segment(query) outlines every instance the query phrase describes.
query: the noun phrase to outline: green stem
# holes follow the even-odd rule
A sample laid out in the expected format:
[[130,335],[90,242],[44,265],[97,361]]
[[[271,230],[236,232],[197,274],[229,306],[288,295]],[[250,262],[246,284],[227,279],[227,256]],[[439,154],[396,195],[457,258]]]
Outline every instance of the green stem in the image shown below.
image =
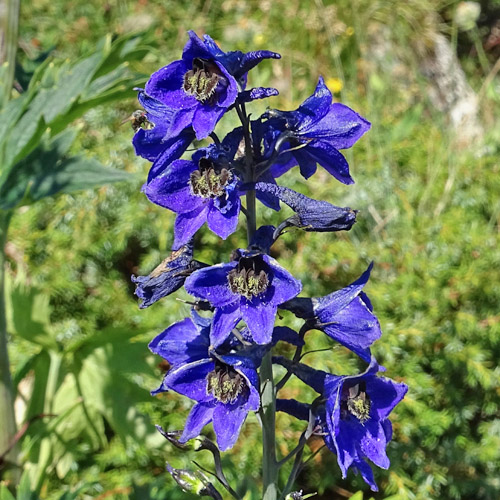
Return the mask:
[[246,198],[247,224],[247,236],[249,244],[256,230],[256,195],[255,190],[247,191]]
[[478,29],[476,25],[470,32],[475,48],[477,52],[480,64],[485,75],[489,73],[490,69],[490,65],[487,57],[485,53],[480,35]]
[[[276,411],[276,394],[273,377],[272,356],[270,351],[264,357],[261,365],[260,373],[261,406],[259,413],[262,424],[263,456],[262,466],[263,470],[263,500],[278,500],[278,490],[279,468],[276,457],[275,415]],[[245,144],[245,169],[244,178],[245,182],[254,182],[256,173],[253,156],[249,117],[246,112],[244,104],[235,106],[242,125]],[[247,236],[249,245],[256,230],[256,195],[255,190],[249,190],[246,195]]]
[[276,411],[276,406],[275,391],[273,379],[272,356],[270,351],[263,359],[260,371],[261,393],[261,405],[260,414],[263,432],[263,500],[276,500],[278,497],[278,490],[277,486],[279,469],[276,457],[275,415]]
[[0,103],[5,103],[9,100],[13,85],[15,68],[15,61],[17,49],[19,20],[20,0],[0,0],[0,10],[4,13],[0,21],[0,64],[7,64],[7,68],[4,74],[4,79]]
[[[14,399],[7,344],[6,306],[5,301],[5,247],[11,214],[11,212],[0,211],[0,423],[0,455],[12,445],[16,431],[16,426],[14,408]],[[18,460],[18,447],[16,443],[6,456],[6,460],[11,464],[17,464]]]

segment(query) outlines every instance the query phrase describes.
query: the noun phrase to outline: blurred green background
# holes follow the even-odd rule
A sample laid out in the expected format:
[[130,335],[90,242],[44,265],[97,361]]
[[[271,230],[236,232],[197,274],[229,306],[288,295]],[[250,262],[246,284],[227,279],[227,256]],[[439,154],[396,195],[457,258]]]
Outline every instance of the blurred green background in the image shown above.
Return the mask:
[[[342,481],[335,456],[325,451],[314,456],[298,479],[298,489],[319,493],[318,500],[346,499],[360,490],[355,499],[500,499],[500,254],[499,233],[500,211],[500,82],[497,77],[500,36],[500,1],[483,1],[478,19],[470,2],[411,0],[362,0],[162,1],[33,0],[22,2],[18,61],[27,74],[46,51],[55,62],[91,55],[104,37],[137,33],[145,55],[129,63],[140,86],[153,71],[179,57],[189,29],[209,34],[226,50],[270,49],[282,53],[281,61],[266,61],[250,73],[250,85],[276,86],[280,96],[248,107],[255,116],[268,106],[292,110],[313,91],[321,74],[338,99],[372,121],[372,128],[347,155],[356,184],[344,187],[320,169],[307,185],[294,169],[282,183],[311,196],[360,210],[356,226],[346,234],[288,233],[277,242],[272,255],[304,282],[304,295],[323,295],[356,279],[373,259],[376,264],[367,290],[384,331],[373,350],[390,377],[409,384],[409,393],[393,414],[394,438],[387,450],[392,463],[389,471],[375,470],[380,492],[374,495],[352,472]],[[154,429],[154,423],[169,429],[181,429],[192,402],[173,394],[151,397],[148,392],[160,383],[164,367],[146,348],[153,336],[188,313],[183,290],[145,310],[138,309],[130,274],[147,274],[170,252],[174,214],[149,203],[140,191],[150,164],[134,156],[130,124],[121,124],[137,107],[134,90],[126,88],[122,99],[90,109],[73,124],[79,132],[71,150],[135,175],[129,181],[48,199],[15,211],[7,247],[9,350],[17,394],[16,415],[19,425],[44,412],[58,416],[34,419],[21,440],[21,455],[32,488],[44,499],[54,499],[71,490],[76,499],[189,499],[163,471],[166,459],[176,468],[193,467],[192,458],[210,469],[210,456],[174,450]],[[248,490],[246,499],[259,499],[260,432],[256,418],[250,415],[234,450],[223,457],[229,480]],[[340,373],[355,373],[364,367],[352,355],[317,332],[309,333],[310,349],[328,349],[306,356],[306,362]],[[195,258],[207,262],[222,262],[245,238],[244,226],[223,243],[206,229],[197,234]],[[302,424],[280,414],[277,421],[280,452],[286,455],[302,432]],[[294,378],[283,391],[287,397],[315,397]],[[260,206],[260,223],[278,223],[284,216]],[[306,447],[306,457],[319,448],[321,441],[311,440]],[[457,120],[457,107],[467,97],[465,118]],[[221,131],[237,124],[234,116],[221,125]],[[287,315],[282,324],[298,325]],[[446,62],[446,49],[454,60]]]

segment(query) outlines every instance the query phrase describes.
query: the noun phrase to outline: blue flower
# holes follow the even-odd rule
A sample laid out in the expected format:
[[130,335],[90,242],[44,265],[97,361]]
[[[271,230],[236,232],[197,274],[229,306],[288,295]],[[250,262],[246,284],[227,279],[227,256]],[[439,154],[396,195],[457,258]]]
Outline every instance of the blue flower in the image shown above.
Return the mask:
[[298,227],[306,231],[315,231],[320,232],[350,230],[353,225],[356,221],[356,212],[348,207],[343,208],[335,206],[325,201],[320,201],[309,198],[288,188],[269,183],[259,182],[255,184],[255,189],[259,192],[270,193],[285,203],[297,213],[293,216],[281,223],[277,230],[277,234],[280,234],[283,229],[289,226],[293,226]]
[[240,320],[244,320],[248,327],[252,339],[258,344],[268,344],[271,340],[271,336],[278,306],[296,296],[303,289],[300,282],[268,255],[238,250],[232,262],[217,265],[198,270],[185,281],[185,288],[188,293],[211,303],[215,308],[212,328],[210,336],[211,343],[215,346],[222,344]]
[[359,279],[342,289],[320,298],[296,298],[282,305],[282,308],[290,310],[297,316],[306,320],[309,329],[317,329],[322,331],[332,338],[348,348],[367,362],[371,360],[370,345],[381,336],[380,324],[372,311],[372,305],[366,294],[361,291],[369,278],[373,266],[373,262]]
[[277,140],[283,153],[271,168],[271,172],[274,177],[278,177],[287,171],[293,165],[299,164],[301,173],[306,179],[314,174],[317,168],[317,163],[324,167],[328,172],[344,184],[350,184],[354,182],[350,175],[348,163],[339,150],[349,148],[370,128],[370,123],[347,106],[339,103],[332,103],[332,95],[320,76],[315,93],[303,102],[296,111],[287,111],[271,110],[265,115],[269,121],[264,122],[266,141],[270,150],[276,146]]
[[174,115],[174,111],[155,99],[145,94],[144,91],[139,91],[138,98],[145,111],[142,119],[147,123],[147,128],[138,127],[132,141],[136,154],[154,163],[153,164],[148,175],[148,181],[163,172],[167,166],[175,160],[181,157],[195,137],[192,127],[185,128],[178,135],[170,136],[168,132],[172,119]]
[[237,188],[238,178],[227,162],[215,161],[209,158],[203,157],[197,162],[182,160],[177,160],[172,163],[163,174],[154,178],[144,187],[144,191],[149,200],[178,214],[174,226],[175,239],[173,248],[177,249],[189,241],[200,227],[206,222],[211,230],[221,238],[225,239],[236,230],[240,211],[240,197]]
[[[326,399],[325,404],[316,410],[318,421],[323,429],[323,436],[327,447],[337,455],[337,460],[344,478],[347,474],[347,470],[351,467],[360,472],[363,478],[373,491],[378,491],[372,471],[366,460],[370,460],[379,467],[387,469],[390,463],[386,453],[386,445],[392,438],[392,426],[388,416],[397,404],[402,400],[408,389],[406,385],[376,375],[380,368],[373,358],[367,370],[358,376],[340,376],[332,375],[280,357],[274,360],[294,374]],[[295,402],[291,401],[278,401],[278,409],[284,411],[304,420],[308,420],[310,406]]]
[[[162,68],[152,75],[146,85],[145,91],[150,96],[158,100],[175,112],[168,129],[169,136],[176,136],[184,129],[192,126],[198,140],[207,137],[214,129],[217,122],[228,109],[235,104],[238,94],[238,84],[244,89],[247,72],[265,58],[280,56],[267,50],[245,54],[238,52],[223,52],[207,34],[202,41],[193,31],[189,31],[189,40],[183,50],[182,58]],[[263,97],[258,91],[255,98]]]
[[219,354],[211,349],[209,340],[210,320],[200,316],[193,311],[192,319],[188,318],[173,325],[153,340],[149,346],[152,352],[161,356],[173,365],[160,386],[153,394],[172,390],[197,401],[189,415],[182,435],[179,440],[182,444],[199,435],[204,426],[212,421],[219,448],[224,451],[232,447],[236,441],[243,423],[249,411],[258,411],[260,403],[257,371],[259,359],[243,351],[227,354]]
[[173,253],[164,260],[147,276],[132,276],[132,281],[137,284],[135,293],[142,301],[139,308],[146,308],[162,298],[178,290],[183,284],[188,275],[205,265],[200,262],[193,260],[193,247],[192,242],[190,242]]

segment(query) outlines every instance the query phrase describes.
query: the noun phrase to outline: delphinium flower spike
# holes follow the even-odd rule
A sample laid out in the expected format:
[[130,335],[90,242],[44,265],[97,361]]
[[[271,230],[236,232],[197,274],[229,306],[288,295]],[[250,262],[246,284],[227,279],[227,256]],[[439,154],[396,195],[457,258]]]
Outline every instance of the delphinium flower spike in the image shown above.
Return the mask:
[[[133,143],[137,154],[153,163],[142,191],[152,203],[176,213],[172,254],[147,276],[132,277],[143,309],[183,287],[195,299],[183,301],[192,306],[190,316],[164,329],[148,346],[168,363],[169,369],[154,394],[174,391],[195,401],[182,430],[158,430],[179,450],[210,450],[215,462],[214,476],[232,497],[239,500],[239,490],[231,486],[223,472],[220,451],[232,449],[249,414],[258,413],[263,439],[263,500],[298,500],[312,496],[294,488],[306,441],[314,433],[320,433],[329,449],[335,453],[344,478],[349,468],[357,470],[374,491],[376,482],[367,460],[384,469],[390,464],[385,447],[392,437],[389,414],[405,395],[407,386],[377,375],[382,370],[370,350],[382,332],[364,289],[373,264],[353,284],[322,297],[300,297],[302,282],[278,263],[275,243],[289,226],[321,233],[349,231],[356,221],[357,211],[305,196],[277,183],[296,164],[306,180],[316,171],[318,163],[343,184],[353,183],[346,160],[339,150],[352,147],[370,127],[370,123],[349,107],[332,101],[332,95],[320,76],[315,92],[294,111],[267,110],[262,116],[251,119],[245,108],[249,102],[278,95],[278,90],[268,87],[247,87],[248,72],[265,59],[279,59],[278,53],[264,50],[248,52],[224,51],[207,35],[200,39],[192,30],[180,58],[155,72],[137,95],[143,110],[135,113]],[[320,330],[370,365],[355,377],[332,374],[299,363],[308,330]],[[242,212],[246,219],[248,242],[237,245],[226,263],[206,263],[195,260],[199,232],[204,224],[221,239],[236,239]],[[280,460],[276,455],[275,410],[283,411],[309,422],[294,450]],[[222,498],[215,486],[198,470],[175,469],[168,464],[167,469],[180,486],[198,495]],[[294,374],[320,394],[312,403],[275,397]],[[296,212],[292,216],[258,228],[256,200],[278,212],[282,202]],[[219,120],[233,110],[242,124],[220,138],[214,130]],[[296,347],[294,358],[271,357],[277,343],[283,341]],[[298,333],[286,325],[278,310],[290,311],[303,323]],[[280,482],[280,468],[293,456],[295,461],[287,481]],[[273,361],[288,371],[275,387]],[[217,444],[199,434],[211,422]],[[195,152],[188,148],[194,140],[205,140]]]

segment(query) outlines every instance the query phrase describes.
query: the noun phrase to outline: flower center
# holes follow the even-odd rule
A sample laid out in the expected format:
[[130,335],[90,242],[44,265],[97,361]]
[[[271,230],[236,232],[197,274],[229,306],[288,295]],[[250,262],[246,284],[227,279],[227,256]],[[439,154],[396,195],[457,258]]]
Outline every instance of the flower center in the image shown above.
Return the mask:
[[198,58],[193,59],[193,68],[185,73],[183,81],[183,89],[186,94],[193,96],[202,103],[204,103],[212,98],[215,93],[218,84],[221,78],[220,71],[216,64],[212,62]]
[[244,378],[231,366],[216,362],[215,369],[207,375],[207,385],[206,390],[207,394],[211,394],[220,402],[225,404],[230,403],[234,403],[239,395],[242,394],[247,387]]
[[366,384],[363,382],[360,383],[348,388],[349,389],[343,391],[341,402],[341,417],[345,419],[349,414],[355,416],[363,425],[370,417],[370,413],[371,403],[369,397],[366,392]]
[[192,193],[196,196],[204,198],[216,198],[222,196],[225,192],[225,188],[232,178],[231,172],[225,168],[221,168],[220,173],[216,171],[212,162],[206,158],[202,158],[199,162],[199,169],[192,172],[190,176],[190,184]]
[[237,267],[228,273],[228,281],[230,289],[233,293],[241,295],[249,299],[262,293],[268,288],[269,280],[267,273],[262,269],[258,269],[255,259],[241,258]]

